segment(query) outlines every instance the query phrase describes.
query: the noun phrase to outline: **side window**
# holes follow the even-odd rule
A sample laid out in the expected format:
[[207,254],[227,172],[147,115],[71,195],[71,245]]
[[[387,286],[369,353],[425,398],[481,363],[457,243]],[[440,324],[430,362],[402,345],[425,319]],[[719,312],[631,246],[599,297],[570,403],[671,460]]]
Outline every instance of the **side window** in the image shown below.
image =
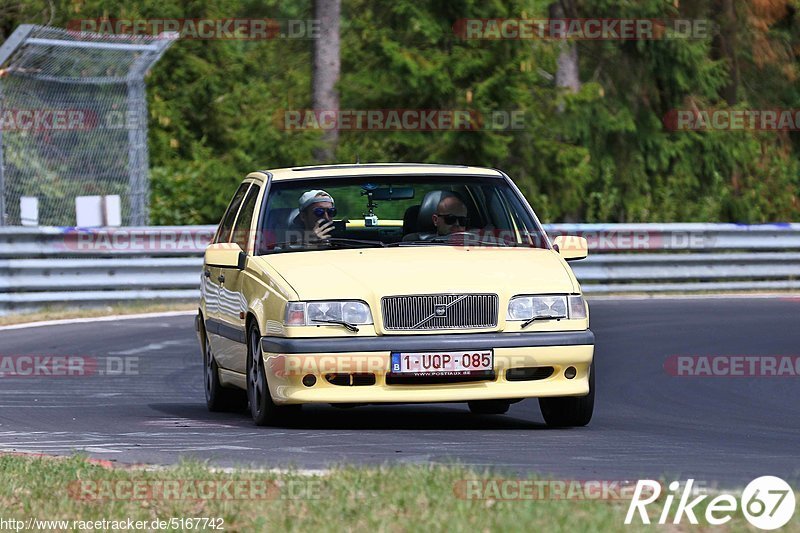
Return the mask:
[[234,222],[235,218],[246,192],[250,185],[250,183],[242,183],[236,192],[219,226],[214,239],[214,243],[223,243],[228,242]]
[[250,189],[243,203],[235,224],[233,232],[232,241],[236,243],[246,252],[249,239],[251,224],[256,204],[256,200],[260,191],[260,187],[254,184]]

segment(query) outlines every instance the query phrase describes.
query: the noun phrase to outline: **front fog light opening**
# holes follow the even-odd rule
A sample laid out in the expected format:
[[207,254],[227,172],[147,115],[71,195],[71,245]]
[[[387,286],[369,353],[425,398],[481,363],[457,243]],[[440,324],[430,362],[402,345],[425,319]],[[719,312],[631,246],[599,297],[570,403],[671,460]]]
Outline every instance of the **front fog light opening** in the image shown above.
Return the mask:
[[565,377],[570,380],[576,377],[577,373],[576,367],[570,366],[565,369],[564,374]]
[[316,377],[312,374],[307,374],[309,375],[305,375],[302,379],[302,384],[307,387],[313,387],[316,383]]

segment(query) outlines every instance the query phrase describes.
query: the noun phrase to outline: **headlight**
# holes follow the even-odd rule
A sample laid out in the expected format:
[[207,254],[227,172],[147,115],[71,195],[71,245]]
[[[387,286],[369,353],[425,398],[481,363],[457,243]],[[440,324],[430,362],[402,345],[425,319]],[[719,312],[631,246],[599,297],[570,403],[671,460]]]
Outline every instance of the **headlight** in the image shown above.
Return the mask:
[[581,319],[586,318],[586,308],[582,296],[552,295],[548,296],[519,296],[512,298],[509,302],[507,314],[507,321],[522,321],[537,318],[551,318],[555,319],[562,318]]
[[365,303],[357,301],[342,302],[342,319],[347,322],[354,324],[371,324],[373,322],[369,306]]
[[373,324],[370,307],[364,301],[317,301],[315,302],[288,302],[286,309],[285,324],[289,326],[308,325],[318,325],[330,321],[338,321],[353,324]]

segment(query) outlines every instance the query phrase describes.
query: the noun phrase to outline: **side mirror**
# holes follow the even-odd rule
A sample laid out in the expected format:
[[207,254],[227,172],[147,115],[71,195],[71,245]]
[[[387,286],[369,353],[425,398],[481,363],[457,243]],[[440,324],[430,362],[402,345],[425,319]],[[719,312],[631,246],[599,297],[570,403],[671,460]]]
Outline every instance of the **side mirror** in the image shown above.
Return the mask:
[[216,243],[208,246],[205,253],[205,262],[206,266],[225,268],[235,268],[240,270],[244,270],[247,256],[237,243]]
[[583,259],[587,257],[588,253],[588,243],[585,237],[563,235],[559,235],[554,239],[553,244],[554,248],[566,261]]

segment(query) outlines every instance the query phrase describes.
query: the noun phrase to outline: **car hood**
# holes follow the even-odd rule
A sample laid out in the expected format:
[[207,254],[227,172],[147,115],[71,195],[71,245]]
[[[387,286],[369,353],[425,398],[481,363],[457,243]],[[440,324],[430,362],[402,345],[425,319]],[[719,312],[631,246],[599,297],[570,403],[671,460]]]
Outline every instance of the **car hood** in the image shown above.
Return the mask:
[[375,302],[382,296],[409,294],[455,293],[495,293],[502,298],[520,294],[553,293],[570,293],[578,291],[567,265],[559,255],[551,250],[520,248],[472,248],[433,245],[385,249],[375,248],[297,252],[274,254],[260,257],[281,275],[302,300],[333,299],[359,299]]

